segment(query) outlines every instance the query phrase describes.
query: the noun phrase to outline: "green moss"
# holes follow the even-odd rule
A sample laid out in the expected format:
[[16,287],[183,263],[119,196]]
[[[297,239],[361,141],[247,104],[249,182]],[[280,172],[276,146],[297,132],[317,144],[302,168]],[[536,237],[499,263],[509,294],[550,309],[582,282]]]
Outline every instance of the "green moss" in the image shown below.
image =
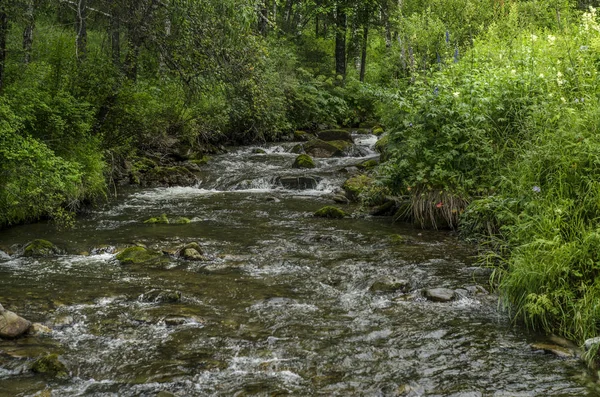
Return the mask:
[[202,157],[190,159],[189,162],[196,165],[205,165],[210,161],[210,157],[209,156],[203,155]]
[[143,222],[146,224],[169,224],[169,221],[166,214],[161,214],[161,216],[159,217],[153,217],[148,219]]
[[54,376],[60,378],[64,378],[68,377],[68,371],[65,365],[59,360],[58,355],[54,354],[51,354],[44,357],[37,359],[31,366],[31,370],[36,373]]
[[350,178],[344,183],[343,188],[346,192],[348,197],[352,200],[358,200],[361,193],[369,188],[373,182],[373,179],[365,175],[358,175]]
[[370,170],[377,166],[379,163],[378,161],[374,159],[370,159],[370,160],[365,161],[356,165],[357,168],[361,170]]
[[23,256],[28,257],[33,257],[48,256],[60,254],[60,250],[52,243],[46,240],[41,239],[37,239],[27,244],[24,249]]
[[122,264],[140,264],[155,261],[163,257],[159,252],[150,251],[143,247],[129,247],[124,250],[115,257]]
[[389,144],[389,135],[384,133],[376,143],[375,146],[375,150],[379,153],[381,154],[381,160],[384,161],[389,158],[389,156],[387,148]]
[[187,224],[191,223],[191,220],[189,218],[183,217],[179,217],[172,221],[173,224]]
[[306,168],[311,169],[316,167],[314,161],[310,156],[305,154],[300,154],[295,160],[292,166],[294,168]]
[[384,133],[384,129],[380,126],[376,126],[378,127],[374,127],[372,131],[374,135],[379,136],[383,134]]
[[330,206],[325,206],[314,213],[314,217],[330,218],[341,219],[348,215],[342,210],[336,207]]

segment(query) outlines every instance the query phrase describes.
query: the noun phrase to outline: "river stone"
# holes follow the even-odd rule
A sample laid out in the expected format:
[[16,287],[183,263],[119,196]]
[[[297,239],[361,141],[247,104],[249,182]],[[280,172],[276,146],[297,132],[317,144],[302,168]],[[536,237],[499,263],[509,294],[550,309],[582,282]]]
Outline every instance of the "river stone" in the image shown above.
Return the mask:
[[127,248],[117,255],[116,258],[121,264],[140,264],[149,262],[154,261],[162,257],[162,254],[157,252],[151,251],[143,247],[136,246]]
[[321,178],[310,176],[302,176],[298,177],[279,177],[276,182],[281,185],[286,189],[299,190],[307,190],[316,188]]
[[423,295],[429,300],[435,302],[447,302],[451,301],[455,299],[455,291],[447,288],[430,288],[423,290]]
[[304,151],[309,155],[316,158],[342,157],[345,155],[345,151],[351,146],[351,143],[344,141],[331,141],[327,142],[319,139],[308,141],[304,146]]
[[337,194],[332,197],[332,200],[337,203],[342,204],[348,204],[349,202],[348,198],[343,194]]
[[64,378],[68,377],[68,371],[66,367],[59,359],[58,355],[54,354],[50,354],[35,361],[30,367],[33,372],[53,376],[59,378]]
[[391,200],[390,200],[385,203],[381,205],[373,207],[370,211],[370,215],[375,216],[383,216],[392,215],[397,211],[397,207],[395,201]]
[[397,291],[406,292],[410,289],[410,285],[409,281],[392,276],[385,276],[376,280],[371,286],[369,291],[376,292],[393,292]]
[[342,187],[346,193],[346,195],[349,199],[353,201],[357,201],[361,193],[367,190],[373,183],[373,179],[366,175],[356,175],[346,180]]
[[325,206],[314,213],[314,216],[317,217],[325,218],[338,219],[344,218],[347,214],[342,210],[336,207],[332,206]]
[[584,347],[585,351],[589,351],[591,349],[596,345],[600,345],[600,337],[596,337],[588,339],[584,342]]
[[349,131],[337,129],[327,130],[321,131],[317,133],[317,138],[324,141],[345,141],[351,143],[355,143]]
[[28,332],[29,335],[37,336],[48,335],[52,333],[52,331],[50,328],[39,323],[33,323],[29,329]]
[[535,350],[542,350],[546,353],[553,354],[558,357],[563,358],[574,358],[576,353],[566,348],[556,345],[552,344],[540,343],[535,343],[530,346]]
[[311,169],[316,167],[315,163],[311,157],[309,155],[305,154],[299,154],[301,155],[297,156],[292,166],[292,168],[299,169]]
[[3,310],[0,314],[0,338],[15,338],[25,333],[31,327],[31,322],[19,316],[15,313],[7,310],[1,309]]
[[23,252],[23,256],[28,257],[40,257],[57,255],[61,254],[61,250],[52,243],[46,240],[41,239],[37,239],[32,241],[25,245]]
[[298,130],[294,132],[294,139],[297,141],[303,141],[305,142],[315,138],[314,135],[307,132]]

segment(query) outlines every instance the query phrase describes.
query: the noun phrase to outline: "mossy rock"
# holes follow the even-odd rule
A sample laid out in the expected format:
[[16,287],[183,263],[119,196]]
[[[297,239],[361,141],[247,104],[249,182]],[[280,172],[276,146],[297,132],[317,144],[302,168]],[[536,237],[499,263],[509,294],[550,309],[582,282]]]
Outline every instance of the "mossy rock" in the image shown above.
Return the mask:
[[299,154],[303,153],[304,152],[304,148],[303,144],[296,144],[290,149],[290,153]]
[[348,215],[342,210],[336,207],[332,206],[325,206],[314,213],[314,217],[318,217],[336,219],[341,219]]
[[370,170],[374,168],[379,165],[379,161],[376,159],[370,159],[357,164],[356,166],[359,170],[366,171]]
[[172,224],[176,224],[180,225],[187,224],[191,223],[191,220],[189,218],[183,217],[177,217],[179,218],[175,218],[172,222]]
[[308,141],[312,139],[314,139],[314,135],[304,131],[303,131],[298,130],[294,132],[294,139],[297,141]]
[[375,145],[375,149],[377,152],[381,154],[381,160],[384,161],[388,159],[389,157],[388,146],[390,142],[389,135],[384,133],[376,143]]
[[161,214],[161,216],[159,217],[153,217],[148,219],[143,222],[146,224],[169,224],[169,221],[166,214]]
[[267,153],[264,149],[260,148],[256,148],[252,149],[251,153],[256,154],[267,154]]
[[194,243],[189,243],[182,247],[177,251],[176,255],[180,258],[192,261],[205,261],[206,259],[203,254],[203,250],[198,243],[192,242]]
[[383,134],[384,133],[384,129],[380,126],[377,126],[372,129],[372,133],[377,136],[379,136]]
[[161,303],[179,303],[182,297],[182,293],[180,291],[164,290],[154,289],[142,294],[139,298],[139,300],[144,302]]
[[304,146],[304,151],[309,155],[313,157],[319,158],[342,157],[344,156],[346,151],[352,144],[346,141],[331,141],[327,142],[319,139],[315,139],[306,143]]
[[50,354],[34,361],[30,368],[32,372],[51,376],[59,378],[68,378],[68,371],[66,367],[59,359],[58,354]]
[[363,174],[361,175],[357,175],[352,177],[347,180],[342,187],[345,191],[348,198],[355,201],[359,199],[360,194],[368,188],[373,183],[373,179]]
[[332,129],[328,130],[321,131],[317,133],[317,138],[321,140],[329,142],[332,141],[343,141],[351,143],[355,143],[350,132],[346,130],[338,129]]
[[41,257],[59,255],[62,253],[61,250],[49,241],[41,239],[37,239],[30,242],[24,247],[23,254],[24,257]]
[[198,166],[205,165],[210,161],[210,157],[205,155],[203,155],[199,157],[195,157],[187,161]]
[[158,252],[151,251],[143,247],[136,246],[127,248],[118,254],[116,258],[120,263],[125,265],[130,264],[140,264],[157,261],[162,258],[162,254]]
[[316,167],[314,160],[308,155],[306,154],[300,154],[295,160],[292,166],[294,168],[300,169],[302,168],[307,169],[311,169]]

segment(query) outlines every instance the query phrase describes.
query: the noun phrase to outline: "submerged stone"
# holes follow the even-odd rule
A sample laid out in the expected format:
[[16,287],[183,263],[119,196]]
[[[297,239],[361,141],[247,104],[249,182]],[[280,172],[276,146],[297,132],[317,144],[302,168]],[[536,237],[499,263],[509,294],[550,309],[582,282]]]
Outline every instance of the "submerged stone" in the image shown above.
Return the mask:
[[139,300],[144,302],[161,303],[177,303],[181,301],[182,294],[178,291],[164,290],[154,289],[145,293],[140,296]]
[[283,187],[287,189],[296,190],[304,190],[315,189],[318,185],[320,178],[312,176],[301,176],[299,177],[280,177],[276,180]]
[[410,289],[410,285],[409,281],[392,276],[385,276],[378,279],[371,285],[370,290],[373,292],[393,292],[397,291],[406,292]]
[[341,219],[348,215],[342,210],[336,207],[332,206],[325,206],[314,213],[314,217],[318,217],[336,219]]
[[61,250],[49,241],[41,239],[37,239],[30,242],[24,247],[23,256],[28,257],[40,257],[57,255],[61,254]]
[[147,250],[146,248],[137,246],[127,248],[117,255],[116,258],[121,264],[140,264],[149,262],[154,261],[162,257],[162,254],[158,252]]
[[0,306],[0,338],[5,338],[10,339],[18,337],[22,335],[28,331],[31,326],[31,322],[17,315],[16,313],[6,310]]
[[308,155],[306,154],[300,154],[295,160],[291,168],[302,169],[300,168],[311,169],[316,167],[314,160]]
[[148,219],[143,222],[146,224],[169,224],[169,221],[166,214],[162,214],[158,217],[153,217]]
[[556,345],[552,344],[542,343],[535,343],[530,346],[535,350],[541,350],[547,353],[552,354],[558,357],[563,358],[575,358],[575,353],[569,349]]
[[38,336],[44,335],[48,335],[52,333],[52,329],[42,324],[38,323],[33,323],[29,329],[27,331],[29,335]]
[[68,371],[66,367],[59,359],[58,355],[55,354],[51,354],[44,357],[37,359],[30,367],[33,372],[41,374],[48,375],[60,378],[64,378],[68,377]]
[[447,288],[431,288],[423,290],[423,295],[429,300],[435,302],[449,302],[455,300],[455,291]]
[[174,219],[172,223],[175,224],[179,224],[179,225],[183,224],[187,224],[191,223],[191,220],[189,218],[183,217],[179,217],[175,219]]
[[264,149],[260,148],[256,148],[252,149],[251,153],[256,154],[267,154],[267,153]]
[[359,199],[360,194],[373,184],[373,179],[365,175],[356,175],[346,180],[342,187],[346,193],[346,196],[351,200],[355,201]]

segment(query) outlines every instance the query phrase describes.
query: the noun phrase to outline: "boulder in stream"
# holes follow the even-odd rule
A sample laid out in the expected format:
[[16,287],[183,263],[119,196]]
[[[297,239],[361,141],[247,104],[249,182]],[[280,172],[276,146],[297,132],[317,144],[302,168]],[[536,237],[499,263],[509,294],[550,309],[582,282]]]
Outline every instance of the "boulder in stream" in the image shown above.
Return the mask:
[[576,356],[574,351],[564,347],[552,344],[544,343],[535,343],[531,345],[532,349],[545,352],[545,353],[552,354],[558,357],[563,358],[573,358]]
[[324,218],[339,219],[343,218],[348,215],[342,210],[336,207],[332,206],[325,206],[320,209],[314,213],[314,216]]
[[162,213],[159,217],[152,217],[144,221],[145,224],[169,224],[169,220],[166,214]]
[[346,180],[342,187],[346,193],[346,196],[351,200],[356,202],[359,198],[360,194],[371,186],[373,182],[373,179],[366,175],[356,175]]
[[17,315],[16,313],[6,310],[0,304],[0,338],[5,338],[10,339],[18,337],[24,334],[28,331],[31,326],[31,322]]
[[355,143],[350,132],[346,130],[338,129],[333,129],[331,130],[327,130],[321,131],[317,133],[317,138],[321,140],[330,142],[331,141],[343,141],[351,143]]
[[177,303],[181,301],[182,295],[180,291],[164,290],[154,289],[142,294],[138,299],[143,302],[162,303]]
[[42,257],[58,255],[62,253],[60,249],[55,245],[49,241],[41,239],[36,239],[26,244],[23,251],[23,256],[28,257]]
[[194,242],[195,243],[189,243],[182,247],[176,251],[176,256],[180,258],[192,261],[203,261],[207,258],[203,255],[203,251],[199,244]]
[[42,324],[38,323],[33,323],[27,332],[29,335],[38,336],[48,335],[52,333],[52,329]]
[[395,291],[408,292],[410,289],[410,282],[404,279],[400,279],[396,277],[392,276],[384,276],[375,280],[371,286],[369,291],[376,292],[397,292]]
[[300,169],[304,168],[305,169],[311,169],[316,167],[314,160],[308,155],[306,154],[299,154],[301,155],[297,156],[292,166],[292,168]]
[[308,155],[317,158],[343,157],[352,144],[346,141],[324,141],[319,139],[315,139],[308,142],[304,145],[304,150]]
[[157,261],[163,257],[161,253],[149,250],[143,247],[136,246],[127,248],[118,254],[115,258],[122,264],[139,264]]
[[305,131],[298,130],[294,132],[294,139],[297,141],[303,141],[305,142],[315,138],[316,137],[312,134]]
[[57,354],[49,354],[34,361],[30,367],[31,371],[37,373],[59,378],[68,378],[68,371],[64,363],[61,362]]
[[455,300],[456,295],[454,290],[446,288],[429,288],[423,290],[423,295],[429,300],[435,302],[449,302]]

